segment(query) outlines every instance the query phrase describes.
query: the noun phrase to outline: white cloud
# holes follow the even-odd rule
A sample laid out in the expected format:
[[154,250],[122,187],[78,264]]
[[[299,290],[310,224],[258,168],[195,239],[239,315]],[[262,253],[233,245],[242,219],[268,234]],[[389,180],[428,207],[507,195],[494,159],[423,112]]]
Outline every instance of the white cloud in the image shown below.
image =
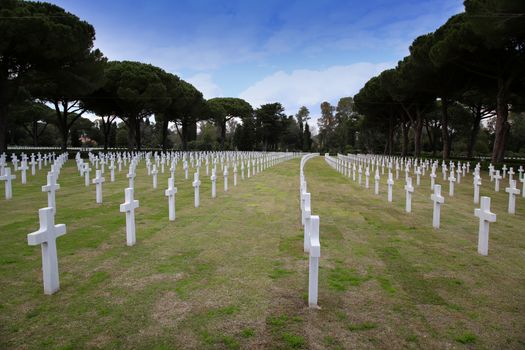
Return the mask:
[[199,73],[185,80],[194,85],[197,89],[203,93],[204,98],[209,99],[215,97],[221,96],[222,94],[220,87],[214,82],[211,74],[203,73]]
[[246,89],[239,96],[252,104],[254,108],[266,103],[280,102],[285,108],[287,114],[296,113],[300,106],[306,105],[314,118],[318,113],[320,103],[328,101],[334,104],[342,97],[355,95],[370,78],[377,75],[386,69],[394,67],[396,63],[380,63],[376,64],[363,62],[342,66],[334,66],[319,70],[310,70],[306,69],[294,70],[290,73],[279,71],[262,79]]

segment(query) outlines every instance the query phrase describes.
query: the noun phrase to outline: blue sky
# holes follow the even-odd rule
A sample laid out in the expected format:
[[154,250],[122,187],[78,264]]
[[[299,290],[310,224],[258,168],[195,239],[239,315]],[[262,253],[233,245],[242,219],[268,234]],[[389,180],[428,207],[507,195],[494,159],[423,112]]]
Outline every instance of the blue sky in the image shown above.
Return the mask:
[[208,98],[220,96],[244,98],[257,108],[261,103],[282,102],[288,114],[295,114],[301,105],[307,105],[313,117],[319,115],[319,104],[325,100],[335,104],[340,97],[355,95],[369,78],[394,65],[408,53],[408,47],[414,38],[434,30],[454,14],[463,11],[462,0],[388,0],[348,1],[242,0],[235,1],[191,0],[111,0],[50,0],[92,24],[96,30],[97,39],[95,45],[111,60],[134,60],[153,64],[177,75],[196,86]]

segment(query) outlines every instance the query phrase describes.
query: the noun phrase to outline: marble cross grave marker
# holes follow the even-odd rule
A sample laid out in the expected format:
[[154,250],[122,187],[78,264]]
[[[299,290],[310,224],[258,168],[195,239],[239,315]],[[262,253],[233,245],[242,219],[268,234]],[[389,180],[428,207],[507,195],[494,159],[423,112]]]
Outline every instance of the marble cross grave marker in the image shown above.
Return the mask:
[[431,198],[433,202],[433,227],[437,229],[439,229],[440,225],[440,212],[441,206],[444,202],[444,198],[441,194],[441,185],[437,184],[434,187],[434,192],[431,196]]
[[59,281],[58,262],[56,244],[56,238],[65,234],[66,232],[66,226],[63,224],[55,225],[55,216],[51,207],[48,207],[39,209],[39,222],[40,226],[39,230],[27,235],[28,245],[41,245],[42,255],[42,265],[44,289],[44,294],[51,295],[59,290]]
[[54,173],[52,172],[48,172],[47,177],[47,184],[43,186],[42,187],[42,192],[47,192],[48,203],[48,207],[54,208],[53,209],[53,214],[56,214],[56,194],[55,192],[60,189],[60,185],[56,183],[56,179]]
[[105,181],[105,179],[102,175],[102,170],[96,170],[96,176],[93,180],[93,184],[95,184],[96,188],[96,203],[100,205],[103,201],[102,196],[102,185]]
[[508,209],[508,213],[511,214],[515,214],[515,208],[516,196],[520,194],[520,190],[516,188],[516,180],[512,180],[510,183],[509,187],[508,187],[504,190],[509,194]]
[[199,190],[200,185],[201,183],[199,179],[199,175],[198,173],[194,173],[194,180],[192,184],[192,185],[194,188],[194,202],[195,208],[198,208],[200,203]]
[[482,255],[488,255],[489,230],[490,222],[496,222],[496,215],[490,211],[490,197],[483,196],[481,199],[481,204],[480,209],[476,208],[474,212],[475,216],[479,218],[480,222],[479,221],[478,244],[478,253]]
[[175,206],[175,194],[177,193],[177,189],[174,185],[174,180],[171,176],[168,180],[168,189],[165,190],[165,194],[168,198],[169,214],[169,219],[170,221],[174,221],[176,217]]
[[7,166],[4,170],[4,174],[0,176],[0,181],[5,181],[5,199],[8,200],[12,198],[12,182],[15,178],[16,180],[16,175],[11,175],[11,169]]
[[128,246],[133,246],[136,242],[135,209],[139,207],[139,201],[134,199],[134,188],[125,188],[125,202],[120,205],[120,212],[126,213],[126,241]]
[[414,192],[414,188],[412,185],[412,179],[413,178],[409,177],[406,180],[406,184],[404,187],[404,188],[406,192],[406,202],[405,209],[407,213],[410,213],[411,211],[411,203],[412,193]]

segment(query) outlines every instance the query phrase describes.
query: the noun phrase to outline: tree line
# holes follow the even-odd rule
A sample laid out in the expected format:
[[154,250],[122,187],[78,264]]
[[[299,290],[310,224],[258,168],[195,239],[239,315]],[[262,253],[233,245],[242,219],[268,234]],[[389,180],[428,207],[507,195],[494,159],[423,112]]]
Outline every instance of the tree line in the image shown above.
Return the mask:
[[[54,4],[16,0],[0,0],[0,105],[0,153],[7,151],[7,143],[29,143],[35,146],[44,143],[55,143],[58,139],[63,150],[72,145],[95,143],[110,146],[122,145],[124,139],[129,150],[141,149],[145,140],[147,147],[172,148],[176,141],[184,151],[190,148],[213,149],[265,150],[311,150],[312,138],[307,121],[309,112],[305,107],[297,116],[287,116],[282,105],[278,102],[263,105],[256,109],[243,99],[225,97],[206,100],[193,85],[162,69],[146,63],[130,61],[108,61],[101,51],[93,47],[96,32],[93,26]],[[82,116],[91,112],[99,118],[94,122]]]
[[[369,80],[354,98],[354,110],[363,116],[361,132],[383,136],[384,153],[392,154],[398,146],[402,156],[411,153],[418,158],[422,153],[424,141],[433,154],[439,149],[444,159],[450,158],[454,142],[462,142],[466,149],[466,156],[472,157],[482,128],[489,135],[481,135],[486,144],[491,143],[492,163],[503,163],[506,148],[523,145],[523,117],[525,90],[525,2],[521,0],[465,0],[465,12],[453,16],[434,32],[417,37],[412,43],[409,49],[410,54],[399,62],[395,68],[386,70]],[[515,129],[518,135],[512,135],[511,124]],[[485,119],[490,119],[489,123],[481,123]]]
[[[318,135],[311,137],[309,109],[302,106],[295,116],[288,116],[279,102],[266,104],[254,109],[248,102],[238,98],[225,97],[206,100],[197,88],[175,75],[149,64],[129,61],[109,61],[93,44],[96,35],[94,27],[56,5],[18,0],[0,0],[0,142],[0,153],[7,151],[7,144],[55,145],[60,142],[61,147],[98,144],[110,147],[179,149],[293,150],[329,152],[368,152],[420,156],[424,153],[449,159],[452,153],[472,158],[476,154],[492,154],[492,162],[502,162],[506,152],[525,153],[525,107],[525,2],[520,0],[465,0],[465,12],[453,16],[434,32],[415,38],[409,49],[410,54],[398,62],[397,66],[371,78],[355,96],[342,97],[335,107],[324,101],[320,106],[321,115],[317,122]],[[84,117],[89,111],[99,118],[93,122]]]

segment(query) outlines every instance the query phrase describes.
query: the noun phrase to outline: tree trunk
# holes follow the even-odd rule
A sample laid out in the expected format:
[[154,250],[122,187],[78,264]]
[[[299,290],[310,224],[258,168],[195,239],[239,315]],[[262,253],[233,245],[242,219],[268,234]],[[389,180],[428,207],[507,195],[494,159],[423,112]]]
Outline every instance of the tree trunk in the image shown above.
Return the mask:
[[67,143],[69,136],[69,130],[67,126],[67,122],[60,121],[62,122],[58,123],[61,124],[60,129],[60,131],[62,139],[62,143],[61,148],[62,152],[66,152],[67,150]]
[[473,123],[469,142],[467,151],[467,155],[468,159],[473,157],[474,149],[476,143],[480,128],[480,125],[482,117],[482,106],[481,105],[477,106],[476,105],[476,110],[473,116]]
[[188,149],[188,123],[185,121],[184,120],[181,124],[181,138],[183,151],[187,151]]
[[108,144],[109,140],[109,136],[111,129],[111,125],[109,117],[107,121],[105,121],[103,115],[101,118],[102,129],[104,137],[104,151],[107,152]]
[[436,150],[435,139],[432,134],[431,129],[428,124],[430,123],[426,122],[425,125],[425,126],[430,143],[431,145],[432,155],[434,158],[436,154]]
[[38,122],[37,120],[33,120],[31,124],[31,134],[32,142],[34,147],[38,146]]
[[7,117],[8,115],[8,107],[6,103],[5,105],[3,99],[0,105],[0,154],[4,153],[4,151],[7,155],[7,145],[8,125]]
[[394,123],[393,118],[394,118],[391,114],[389,117],[388,142],[387,140],[387,151],[386,151],[388,155],[392,155],[393,151],[393,147],[394,131]]
[[492,163],[502,163],[504,160],[504,151],[506,131],[508,124],[507,120],[508,116],[508,107],[504,98],[498,94],[497,101],[496,111],[497,115],[495,133],[495,138],[493,147],[492,158]]
[[448,108],[449,102],[446,98],[442,98],[441,105],[442,112],[441,121],[441,131],[442,135],[443,147],[442,155],[444,160],[448,160],[450,157],[450,144],[449,140],[448,121]]
[[408,145],[408,130],[409,126],[407,122],[403,121],[401,124],[402,128],[402,139],[401,156],[404,157],[407,155]]
[[140,151],[141,149],[141,118],[137,118],[136,120],[135,131],[135,139],[137,151]]
[[416,111],[416,122],[414,126],[414,156],[416,157],[420,157],[421,153],[421,140],[423,123],[423,119],[422,114],[419,108]]
[[135,145],[135,132],[136,126],[135,128],[136,121],[134,117],[130,116],[126,119],[128,120],[127,124],[128,130],[128,150],[131,151],[134,149]]
[[166,117],[164,117],[162,123],[162,150],[165,152],[167,148],[167,144],[168,128],[169,122]]
[[225,120],[221,122],[221,127],[220,125],[221,131],[221,150],[224,150],[224,146],[226,134],[226,120]]
[[104,152],[107,152],[109,140],[109,136],[111,129],[111,123],[108,123],[107,127],[105,128],[104,129]]

